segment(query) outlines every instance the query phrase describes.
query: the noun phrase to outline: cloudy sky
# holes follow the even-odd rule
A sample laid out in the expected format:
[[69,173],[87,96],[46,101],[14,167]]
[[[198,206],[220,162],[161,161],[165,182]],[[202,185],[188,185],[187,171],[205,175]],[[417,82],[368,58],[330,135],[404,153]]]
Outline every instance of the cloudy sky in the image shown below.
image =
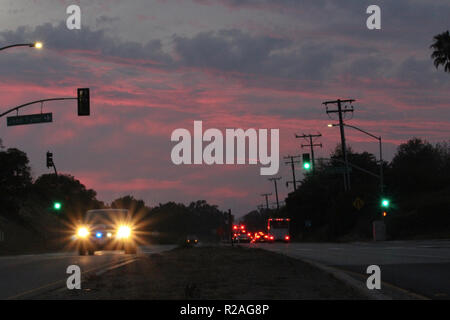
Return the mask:
[[[99,199],[109,202],[119,196],[131,194],[153,206],[170,200],[181,202],[203,199],[242,215],[264,201],[260,194],[273,191],[273,184],[259,174],[259,166],[175,166],[171,160],[171,132],[179,127],[193,130],[193,120],[202,120],[204,128],[276,128],[280,129],[280,156],[301,154],[300,140],[293,138],[295,134],[322,132],[323,149],[317,151],[319,156],[327,156],[339,141],[339,129],[325,126],[331,122],[321,104],[325,100],[356,98],[354,117],[347,122],[383,137],[386,158],[391,159],[398,145],[414,135],[432,142],[447,140],[450,135],[450,75],[435,69],[430,58],[433,36],[450,28],[450,1],[405,0],[377,1],[353,0],[105,0],[86,1],[46,0],[0,0],[0,46],[38,40],[44,42],[45,49],[16,48],[0,52],[0,110],[42,98],[76,96],[76,87],[91,87],[91,117],[76,117],[76,102],[52,102],[44,105],[44,112],[53,112],[54,123],[7,128],[5,118],[0,125],[0,137],[6,147],[17,147],[29,153],[34,177],[50,171],[45,167],[45,151],[52,150],[58,171],[73,175],[88,187],[97,190]],[[366,150],[377,154],[377,142],[357,132],[346,130],[349,143],[357,151]],[[382,30],[367,30],[366,7],[377,3],[382,9]],[[68,30],[66,8],[71,4],[79,4],[82,12],[82,30]],[[283,185],[290,176],[290,168],[281,163],[279,175],[283,177],[280,193],[283,199],[289,190]],[[40,113],[40,104],[24,110],[20,114]]]

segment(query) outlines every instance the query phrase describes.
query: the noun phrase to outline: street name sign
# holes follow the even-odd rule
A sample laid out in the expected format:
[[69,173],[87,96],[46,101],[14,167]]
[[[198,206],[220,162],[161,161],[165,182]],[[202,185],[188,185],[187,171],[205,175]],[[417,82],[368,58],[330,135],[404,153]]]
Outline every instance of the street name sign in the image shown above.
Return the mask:
[[12,126],[23,125],[41,123],[47,123],[52,122],[52,113],[42,113],[38,114],[32,114],[28,115],[18,116],[7,117],[7,126]]

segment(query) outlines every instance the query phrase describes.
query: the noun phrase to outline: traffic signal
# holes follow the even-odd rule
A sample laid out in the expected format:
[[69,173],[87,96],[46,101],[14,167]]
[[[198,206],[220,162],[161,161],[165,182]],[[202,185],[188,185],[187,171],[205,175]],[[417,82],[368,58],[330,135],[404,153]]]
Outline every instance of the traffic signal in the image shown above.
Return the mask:
[[47,152],[46,157],[46,164],[47,168],[49,168],[53,167],[53,154],[51,152]]
[[77,91],[78,111],[78,116],[89,116],[90,114],[90,95],[89,88],[78,88]]
[[387,215],[387,211],[383,211],[382,215],[384,216],[382,217],[386,217]]
[[306,170],[310,170],[312,165],[311,166],[310,155],[309,153],[304,153],[302,156],[303,168]]
[[385,208],[388,208],[390,204],[390,201],[387,199],[382,199],[381,202],[381,206]]
[[62,209],[62,205],[61,202],[54,202],[53,205],[53,209],[57,211],[61,210]]

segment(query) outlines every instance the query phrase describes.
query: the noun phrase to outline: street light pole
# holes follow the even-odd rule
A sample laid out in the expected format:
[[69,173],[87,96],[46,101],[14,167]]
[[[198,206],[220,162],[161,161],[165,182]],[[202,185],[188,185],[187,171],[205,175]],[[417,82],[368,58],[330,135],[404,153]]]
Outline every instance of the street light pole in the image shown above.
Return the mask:
[[10,45],[3,47],[0,48],[0,51],[10,48],[17,47],[33,47],[39,49],[41,49],[43,46],[44,45],[40,42],[36,42],[34,43],[30,43],[18,44]]
[[[379,144],[379,155],[380,161],[379,159],[380,167],[380,187],[381,195],[382,197],[384,192],[383,179],[383,166],[382,147],[382,140],[381,136],[376,136],[362,129],[352,125],[350,125],[343,123],[343,126],[349,127],[359,131],[373,138],[378,140]],[[340,126],[336,124],[327,125],[330,127]]]

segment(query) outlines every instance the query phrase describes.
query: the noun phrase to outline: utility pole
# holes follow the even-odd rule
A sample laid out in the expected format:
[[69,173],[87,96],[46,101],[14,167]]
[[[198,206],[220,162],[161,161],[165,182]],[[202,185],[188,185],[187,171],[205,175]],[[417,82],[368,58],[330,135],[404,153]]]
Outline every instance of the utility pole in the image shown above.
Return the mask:
[[[290,160],[289,162],[285,162],[286,165],[290,164],[291,166],[293,178],[294,191],[296,191],[296,183],[295,170],[295,166],[296,162],[297,164],[301,162],[299,161],[294,161],[295,158],[299,158],[302,156],[289,156],[291,155],[284,157],[284,159],[288,159]],[[285,183],[288,185],[289,182]]]
[[269,209],[268,195],[269,196],[273,194],[271,193],[267,193],[265,194],[261,194],[261,196],[264,196],[266,201],[266,208]]
[[[344,188],[346,191],[351,189],[350,179],[350,175],[348,169],[348,162],[344,130],[343,115],[348,112],[353,112],[354,110],[353,106],[345,106],[343,110],[342,103],[352,103],[356,100],[353,99],[343,100],[338,99],[338,100],[322,102],[326,107],[326,113],[329,114],[334,113],[338,113],[341,141],[342,152],[345,164],[344,184]],[[331,110],[328,109],[328,104],[333,104],[337,105],[337,109]]]
[[315,163],[314,158],[315,160],[314,151],[314,147],[321,147],[322,149],[322,143],[316,144],[313,143],[313,138],[317,138],[323,136],[319,133],[315,135],[311,134],[305,135],[304,133],[302,136],[296,135],[296,138],[303,138],[309,140],[309,144],[301,144],[302,149],[303,148],[306,147],[310,147],[311,155],[312,171],[314,175],[315,172]]
[[278,211],[279,209],[279,201],[277,187],[277,180],[281,180],[281,177],[278,177],[274,178],[270,178],[267,180],[272,181],[274,182],[276,198],[277,208]]
[[227,215],[228,229],[229,240],[231,244],[231,246],[234,246],[232,234],[233,230],[233,217],[231,213],[231,209],[229,209]]

